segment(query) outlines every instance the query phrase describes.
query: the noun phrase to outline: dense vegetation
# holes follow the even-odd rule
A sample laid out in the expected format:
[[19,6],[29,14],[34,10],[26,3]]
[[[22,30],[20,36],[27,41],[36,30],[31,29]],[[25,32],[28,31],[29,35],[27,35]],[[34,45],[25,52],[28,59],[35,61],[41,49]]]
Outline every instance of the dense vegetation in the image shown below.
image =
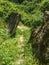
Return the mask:
[[[34,53],[32,53],[33,50],[32,49],[31,42],[28,42],[31,35],[32,30],[36,29],[34,28],[39,28],[43,22],[43,20],[45,12],[46,11],[48,10],[49,12],[49,0],[0,0],[0,65],[18,65],[19,63],[20,61],[18,60],[21,59],[22,60],[20,64],[21,65],[40,65],[38,64],[42,65],[41,64],[37,58],[36,59]],[[17,13],[21,15],[21,19],[20,20],[18,26],[16,30],[16,34],[14,38],[10,38],[9,35],[10,35],[8,31],[9,31],[8,27],[9,21],[9,15],[12,13]],[[22,42],[20,39],[21,35],[23,39],[24,37],[24,39]],[[24,55],[20,58],[20,55],[22,54]],[[25,49],[23,50],[21,52],[21,49]],[[20,45],[22,44],[22,48]],[[20,29],[19,27],[20,25]],[[20,46],[20,49],[19,47]],[[18,61],[18,64],[17,63]]]

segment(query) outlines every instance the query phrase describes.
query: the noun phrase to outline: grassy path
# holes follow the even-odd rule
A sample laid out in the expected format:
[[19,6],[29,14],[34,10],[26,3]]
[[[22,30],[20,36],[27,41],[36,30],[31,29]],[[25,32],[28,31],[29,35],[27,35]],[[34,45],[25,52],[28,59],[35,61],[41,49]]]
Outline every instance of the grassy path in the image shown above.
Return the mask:
[[24,57],[23,59],[24,53],[24,44],[22,44],[24,40],[24,38],[22,34],[19,39],[21,44],[18,44],[18,48],[19,48],[21,53],[19,54],[19,58],[20,59],[16,60],[16,64],[14,65],[23,65],[24,63]]
[[[30,35],[31,31],[30,33],[30,28],[26,26],[25,26],[22,24],[21,24],[17,27],[16,34],[15,38],[10,38],[4,42],[2,43],[4,44],[0,45],[0,59],[3,59],[1,60],[0,61],[0,65],[38,65],[38,61],[36,60],[34,54],[32,57],[32,50],[31,43],[27,43],[29,39]],[[5,39],[5,32],[3,32],[3,34],[2,39],[4,37]],[[6,36],[7,38],[7,33]],[[0,33],[2,33],[1,31]],[[37,61],[37,62],[36,63],[36,61]]]
[[29,28],[23,25],[20,26],[19,27],[18,25],[17,30],[19,29],[20,32],[21,30],[21,35],[19,31],[20,36],[18,35],[20,37],[17,37],[19,41],[18,47],[20,51],[19,58],[20,59],[16,60],[16,64],[14,65],[25,65],[25,49],[24,51],[25,47],[26,43],[24,43],[28,40],[25,39],[27,39],[26,34],[26,30],[30,29]]

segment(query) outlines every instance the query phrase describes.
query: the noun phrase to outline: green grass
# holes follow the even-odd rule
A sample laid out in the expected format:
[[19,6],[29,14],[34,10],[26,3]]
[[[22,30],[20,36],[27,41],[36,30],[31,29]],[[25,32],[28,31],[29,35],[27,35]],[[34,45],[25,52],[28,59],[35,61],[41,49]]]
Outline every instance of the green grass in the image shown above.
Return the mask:
[[[16,34],[14,38],[10,38],[3,42],[0,46],[0,65],[18,65],[17,62],[18,61],[19,61],[21,53],[22,54],[24,54],[24,56],[20,58],[24,60],[24,63],[19,65],[38,65],[38,59],[36,62],[36,57],[35,59],[34,54],[32,57],[32,50],[31,43],[28,43],[28,42],[30,35],[31,32],[29,27],[25,26],[21,23],[18,25],[22,28],[21,29],[17,27],[16,32]],[[5,37],[6,39],[9,35],[9,33],[7,31],[0,29],[0,42],[4,40]],[[23,36],[23,43],[20,39],[20,37]],[[24,49],[24,52],[22,52],[22,49]],[[24,45],[24,46],[23,47],[23,45]],[[21,46],[22,46],[22,47],[21,48]]]

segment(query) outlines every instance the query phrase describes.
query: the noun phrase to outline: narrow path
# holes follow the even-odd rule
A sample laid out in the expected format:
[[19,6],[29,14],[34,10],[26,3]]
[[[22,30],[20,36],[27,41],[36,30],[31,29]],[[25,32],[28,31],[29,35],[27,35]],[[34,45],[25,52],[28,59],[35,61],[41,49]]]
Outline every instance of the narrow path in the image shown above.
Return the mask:
[[[24,42],[24,38],[23,33],[21,36],[20,34],[19,41],[20,43],[17,45],[20,51],[19,57],[18,61],[17,59],[15,65],[24,65],[24,45],[25,47]],[[18,28],[22,31],[23,31],[22,27],[18,26]]]
[[[30,50],[25,50],[28,49],[29,46],[27,47],[26,43],[27,43],[30,35],[30,28],[27,27],[27,26],[24,26],[23,24],[21,24],[17,27],[16,34],[14,38],[10,38],[8,39],[3,43],[1,47],[3,46],[3,49],[1,48],[5,55],[5,56],[7,55],[8,59],[5,58],[5,57],[4,58],[5,58],[5,64],[6,64],[6,60],[8,61],[9,60],[9,56],[10,56],[10,58],[13,58],[10,60],[9,65],[11,63],[11,65],[28,65],[28,62],[30,62],[30,55],[28,55],[28,53]],[[7,54],[4,53],[9,52]],[[2,55],[2,52],[1,55]],[[3,49],[5,49],[3,50]],[[4,51],[5,50],[5,52]],[[29,53],[30,54],[30,53]],[[28,60],[29,60],[29,61]],[[12,63],[11,62],[12,62]],[[1,64],[2,64],[2,63]],[[13,63],[13,64],[12,64]]]

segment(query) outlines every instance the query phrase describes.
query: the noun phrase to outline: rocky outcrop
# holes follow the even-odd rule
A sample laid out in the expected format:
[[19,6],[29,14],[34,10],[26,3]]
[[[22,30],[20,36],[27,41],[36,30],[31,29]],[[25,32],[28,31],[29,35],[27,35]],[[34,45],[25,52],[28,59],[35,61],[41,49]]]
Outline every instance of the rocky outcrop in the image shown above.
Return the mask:
[[48,65],[49,61],[49,14],[46,10],[45,14],[46,13],[44,18],[45,18],[46,23],[45,21],[44,24],[42,24],[40,28],[36,29],[34,31],[33,30],[31,34],[30,41],[32,44],[33,54],[35,54],[35,56],[39,61],[40,63],[41,61],[42,65]]

